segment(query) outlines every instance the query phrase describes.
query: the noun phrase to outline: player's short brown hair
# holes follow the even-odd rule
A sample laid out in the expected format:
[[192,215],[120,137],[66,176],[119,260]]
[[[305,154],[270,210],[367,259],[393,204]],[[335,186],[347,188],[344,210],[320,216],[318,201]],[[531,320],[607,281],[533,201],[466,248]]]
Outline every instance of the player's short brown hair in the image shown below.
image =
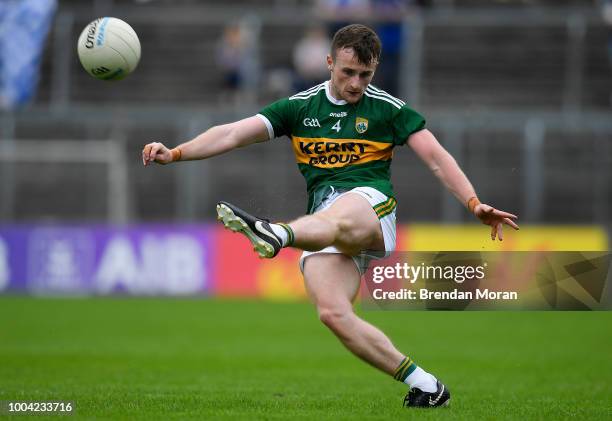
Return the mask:
[[358,24],[352,24],[341,28],[336,32],[332,40],[331,49],[331,55],[334,60],[336,57],[336,52],[338,49],[351,48],[353,49],[358,60],[361,64],[369,65],[374,62],[379,62],[381,51],[381,43],[379,38],[375,32],[370,28],[364,25]]

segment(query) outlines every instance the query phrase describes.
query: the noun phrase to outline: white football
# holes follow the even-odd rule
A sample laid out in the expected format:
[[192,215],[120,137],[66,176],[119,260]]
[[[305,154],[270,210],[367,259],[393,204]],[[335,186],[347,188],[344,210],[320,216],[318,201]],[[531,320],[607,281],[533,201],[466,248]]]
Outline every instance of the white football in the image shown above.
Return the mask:
[[111,17],[102,17],[93,21],[85,27],[78,40],[77,50],[80,61],[86,71],[95,78],[103,80],[118,80],[122,79],[135,70],[140,59],[141,53],[140,42],[136,33],[129,24],[119,19]]

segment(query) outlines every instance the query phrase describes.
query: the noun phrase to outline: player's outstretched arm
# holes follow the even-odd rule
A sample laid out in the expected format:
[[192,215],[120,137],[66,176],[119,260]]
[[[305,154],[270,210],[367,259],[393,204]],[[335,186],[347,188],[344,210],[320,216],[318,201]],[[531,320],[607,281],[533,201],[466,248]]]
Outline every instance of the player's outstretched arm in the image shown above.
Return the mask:
[[205,159],[229,151],[233,149],[268,140],[269,136],[265,123],[258,117],[254,116],[236,122],[212,127],[195,138],[172,149],[159,142],[153,142],[144,146],[142,153],[142,161],[145,166],[153,162],[160,164],[166,164],[177,161]]
[[408,140],[408,144],[425,163],[442,183],[484,224],[491,226],[491,236],[492,240],[498,239],[503,241],[503,224],[508,225],[518,230],[518,226],[513,220],[518,219],[516,215],[496,209],[479,201],[473,187],[455,160],[440,144],[432,133],[425,129],[412,134]]

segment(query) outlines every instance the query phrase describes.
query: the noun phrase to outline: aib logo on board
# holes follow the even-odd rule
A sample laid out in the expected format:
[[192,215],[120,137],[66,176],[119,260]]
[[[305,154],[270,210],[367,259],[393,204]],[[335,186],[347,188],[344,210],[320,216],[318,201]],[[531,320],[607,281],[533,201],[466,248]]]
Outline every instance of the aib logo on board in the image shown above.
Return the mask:
[[358,117],[356,119],[355,127],[356,131],[360,134],[362,134],[366,132],[368,128],[368,120],[364,118]]

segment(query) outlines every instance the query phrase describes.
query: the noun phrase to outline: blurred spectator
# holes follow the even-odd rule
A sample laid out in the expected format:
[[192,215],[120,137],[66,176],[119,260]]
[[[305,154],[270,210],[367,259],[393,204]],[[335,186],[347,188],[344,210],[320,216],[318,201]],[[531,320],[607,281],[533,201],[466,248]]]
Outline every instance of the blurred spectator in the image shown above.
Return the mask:
[[404,39],[408,35],[403,32],[408,27],[402,22],[410,6],[420,6],[424,2],[417,0],[319,0],[316,4],[315,12],[323,21],[327,22],[331,37],[339,28],[351,23],[361,23],[370,24],[380,37],[383,51],[381,62],[378,67],[373,83],[380,88],[394,95],[400,95],[399,88],[399,75]]
[[400,94],[398,87],[400,64],[402,53],[404,30],[408,28],[403,25],[402,20],[407,12],[407,4],[412,2],[404,0],[371,0],[371,4],[372,12],[379,22],[375,25],[374,29],[378,34],[381,40],[383,52],[381,61],[379,65],[373,82],[377,86],[393,95],[399,96]]
[[0,5],[0,109],[10,109],[27,104],[34,98],[39,77],[39,68],[43,49],[57,5],[56,0],[1,0]]
[[293,52],[293,63],[296,77],[295,82],[295,91],[301,91],[307,89],[330,77],[329,72],[325,58],[330,51],[331,41],[323,27],[318,26],[307,29],[304,35],[295,46]]
[[315,4],[315,15],[323,21],[328,23],[328,33],[331,37],[336,31],[342,27],[352,23],[357,23],[365,21],[368,17],[370,10],[370,0],[317,0]]
[[259,42],[261,23],[255,16],[249,15],[242,17],[238,22],[227,25],[217,45],[217,64],[221,69],[224,80],[224,89],[221,100],[225,101],[229,100],[236,106],[252,103],[256,100],[258,90],[261,88],[260,83],[261,71],[260,67]]
[[241,28],[238,24],[230,24],[225,29],[218,43],[216,60],[217,64],[222,71],[224,80],[224,89],[231,91],[237,91],[241,86],[242,79],[241,76],[241,60],[245,53],[245,43]]

